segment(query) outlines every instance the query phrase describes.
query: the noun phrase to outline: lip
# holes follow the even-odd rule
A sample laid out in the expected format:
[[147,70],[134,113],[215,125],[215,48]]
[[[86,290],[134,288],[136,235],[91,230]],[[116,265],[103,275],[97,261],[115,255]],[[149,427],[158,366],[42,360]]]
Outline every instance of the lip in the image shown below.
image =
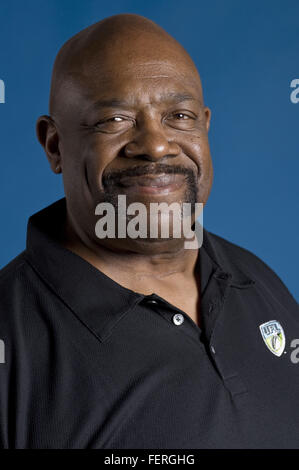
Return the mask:
[[119,186],[125,189],[125,192],[136,192],[146,194],[167,194],[174,191],[180,189],[185,182],[185,178],[184,175],[178,174],[167,174],[164,173],[155,175],[134,176],[124,177],[120,179]]

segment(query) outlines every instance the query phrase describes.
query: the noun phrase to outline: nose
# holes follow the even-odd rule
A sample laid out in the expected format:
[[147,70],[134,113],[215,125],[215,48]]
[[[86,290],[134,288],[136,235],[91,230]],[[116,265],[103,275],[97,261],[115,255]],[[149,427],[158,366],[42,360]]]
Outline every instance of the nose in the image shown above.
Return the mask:
[[152,161],[158,161],[163,158],[177,156],[180,152],[180,148],[175,142],[169,141],[161,124],[152,122],[144,124],[139,128],[135,128],[135,134],[133,140],[126,145],[124,150],[127,157],[132,158],[137,157]]

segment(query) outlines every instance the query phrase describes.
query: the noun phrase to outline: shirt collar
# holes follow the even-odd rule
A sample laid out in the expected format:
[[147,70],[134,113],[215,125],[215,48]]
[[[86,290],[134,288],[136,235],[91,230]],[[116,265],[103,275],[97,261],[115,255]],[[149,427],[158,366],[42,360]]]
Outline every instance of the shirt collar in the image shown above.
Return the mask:
[[[62,198],[54,203],[31,216],[28,221],[26,247],[26,258],[32,267],[49,287],[77,317],[84,324],[102,341],[110,335],[114,326],[138,303],[146,296],[135,292],[122,286],[114,281],[82,258],[64,247],[57,239],[57,228],[61,227],[65,219],[66,213],[66,199]],[[199,249],[200,255],[198,259],[200,272],[201,292],[203,294],[211,276],[215,274],[219,276],[227,274],[231,281],[243,285],[250,280],[247,276],[226,260],[221,258],[219,251],[219,241],[204,230],[203,237],[203,246]],[[227,271],[223,266],[231,268],[232,273]]]
[[245,288],[253,286],[255,282],[250,273],[242,261],[242,251],[245,255],[246,250],[233,244],[213,233],[203,230],[203,243],[202,247],[212,263],[215,270],[214,275],[216,278],[228,281],[231,287]]

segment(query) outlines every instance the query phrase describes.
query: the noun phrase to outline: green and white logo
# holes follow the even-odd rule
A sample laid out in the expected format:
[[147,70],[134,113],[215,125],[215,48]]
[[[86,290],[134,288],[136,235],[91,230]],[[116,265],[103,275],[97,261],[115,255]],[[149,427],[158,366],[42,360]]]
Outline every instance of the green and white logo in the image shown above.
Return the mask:
[[271,352],[278,357],[282,355],[285,347],[285,335],[282,327],[279,322],[275,320],[270,321],[265,323],[259,326],[261,334],[266,345]]

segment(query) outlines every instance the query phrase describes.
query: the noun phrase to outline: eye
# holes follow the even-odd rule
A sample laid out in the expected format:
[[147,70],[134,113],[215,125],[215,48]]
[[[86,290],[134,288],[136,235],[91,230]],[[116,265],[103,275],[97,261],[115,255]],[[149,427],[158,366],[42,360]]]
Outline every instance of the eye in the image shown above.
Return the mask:
[[168,125],[174,128],[184,130],[191,130],[195,128],[196,115],[190,112],[176,111],[177,112],[170,113],[166,119],[168,123]]
[[109,118],[107,118],[97,122],[95,125],[95,128],[101,131],[109,133],[112,133],[126,130],[132,126],[132,119],[126,118],[128,117],[116,116],[112,116]]
[[116,117],[113,117],[107,120],[107,122],[122,122],[123,118],[118,116],[114,116]]
[[179,120],[183,120],[190,119],[191,117],[184,113],[176,113],[172,115],[177,118]]
[[102,125],[108,123],[115,123],[122,122],[123,120],[123,118],[119,116],[113,116],[113,117],[100,121],[96,123],[96,126]]

